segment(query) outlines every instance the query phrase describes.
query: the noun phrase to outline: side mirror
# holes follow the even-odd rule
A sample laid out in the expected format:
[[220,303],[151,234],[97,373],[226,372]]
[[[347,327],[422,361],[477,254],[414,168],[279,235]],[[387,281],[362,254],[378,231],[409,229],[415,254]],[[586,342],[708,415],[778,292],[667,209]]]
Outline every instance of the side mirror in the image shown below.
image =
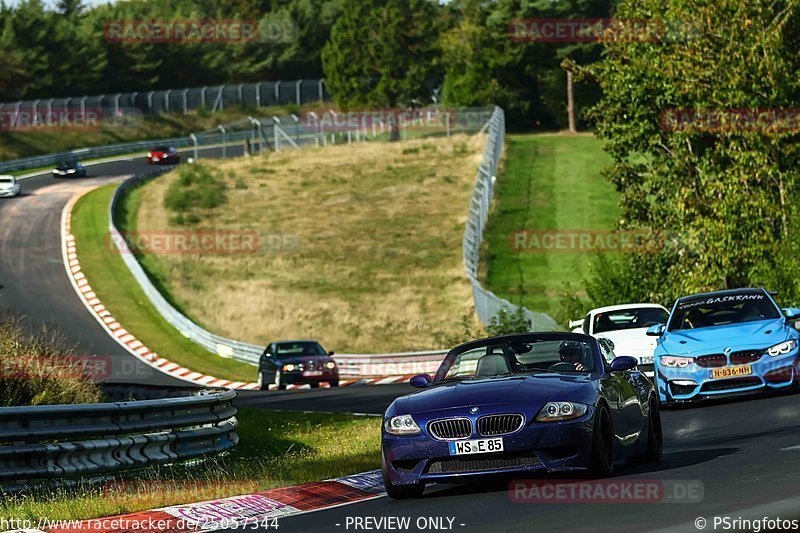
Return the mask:
[[790,321],[800,319],[800,309],[796,308],[784,308],[782,310],[787,320]]
[[410,383],[413,387],[420,388],[426,388],[431,385],[432,379],[428,374],[419,374],[414,376],[410,379]]
[[648,336],[660,337],[663,336],[665,329],[665,324],[656,324],[647,329],[646,334]]
[[335,355],[335,352],[334,351],[330,351],[329,350],[328,355],[331,356]]
[[638,365],[638,361],[634,357],[628,356],[618,356],[611,362],[610,367],[612,371],[617,372],[622,372],[631,370]]

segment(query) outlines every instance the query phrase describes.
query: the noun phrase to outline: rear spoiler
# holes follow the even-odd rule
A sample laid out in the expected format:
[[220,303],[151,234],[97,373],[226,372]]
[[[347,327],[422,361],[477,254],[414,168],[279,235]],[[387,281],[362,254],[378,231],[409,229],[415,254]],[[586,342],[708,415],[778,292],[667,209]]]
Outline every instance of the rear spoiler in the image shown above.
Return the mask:
[[570,327],[568,328],[574,328],[582,326],[584,319],[576,319],[578,320],[573,320],[569,322],[568,326]]

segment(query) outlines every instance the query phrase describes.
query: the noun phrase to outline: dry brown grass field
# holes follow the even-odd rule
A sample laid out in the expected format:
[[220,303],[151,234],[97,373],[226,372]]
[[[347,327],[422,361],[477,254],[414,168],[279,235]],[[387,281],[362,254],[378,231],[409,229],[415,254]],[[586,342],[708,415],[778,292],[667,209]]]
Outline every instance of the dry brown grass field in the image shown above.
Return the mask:
[[175,171],[150,183],[133,195],[138,231],[187,230],[196,231],[215,230],[256,231],[259,236],[258,253],[218,254],[145,254],[141,260],[177,306],[209,330],[230,337],[261,344],[279,339],[314,338],[337,352],[381,352],[443,348],[464,336],[465,322],[474,329],[470,286],[461,264],[461,244],[470,196],[486,137],[461,135],[448,138],[418,139],[395,143],[370,143],[310,148],[223,162],[202,162],[223,172],[227,200],[219,208],[191,211],[199,221],[190,226],[176,224],[174,213],[164,209],[164,196],[179,176]]

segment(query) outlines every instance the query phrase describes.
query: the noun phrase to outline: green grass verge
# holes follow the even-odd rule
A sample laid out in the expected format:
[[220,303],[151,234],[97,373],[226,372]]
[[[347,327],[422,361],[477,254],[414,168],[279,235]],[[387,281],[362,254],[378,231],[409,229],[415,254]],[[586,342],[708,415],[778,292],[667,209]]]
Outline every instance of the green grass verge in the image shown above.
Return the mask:
[[498,295],[516,303],[521,302],[532,310],[555,314],[558,306],[557,297],[569,282],[576,288],[591,259],[591,254],[578,251],[538,252],[513,250],[511,235],[518,230],[604,230],[613,229],[620,213],[617,192],[599,173],[610,164],[610,157],[603,151],[601,141],[590,135],[530,134],[508,136],[504,173],[497,183],[494,211],[491,215],[486,237],[488,252],[484,254],[484,277],[488,288]]
[[72,215],[72,232],[76,239],[78,255],[82,269],[98,297],[119,322],[149,348],[169,360],[195,371],[234,381],[253,381],[257,378],[255,367],[213,354],[184,337],[164,319],[152,305],[127,268],[108,237],[108,207],[110,199],[117,185],[108,185],[95,190],[82,197],[74,207]]
[[0,497],[0,517],[11,519],[87,519],[129,513],[171,505],[208,500],[261,491],[277,487],[315,481],[380,468],[380,417],[368,417],[340,414],[270,412],[248,408],[238,413],[240,443],[226,455],[198,464],[165,467],[104,485],[23,497]]

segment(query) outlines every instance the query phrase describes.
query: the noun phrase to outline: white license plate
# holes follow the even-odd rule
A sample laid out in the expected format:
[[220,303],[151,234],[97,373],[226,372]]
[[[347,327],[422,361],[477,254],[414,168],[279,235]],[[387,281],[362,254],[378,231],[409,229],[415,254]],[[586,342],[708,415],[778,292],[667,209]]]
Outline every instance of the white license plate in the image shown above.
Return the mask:
[[639,363],[642,364],[653,364],[654,362],[654,357],[652,356],[643,356],[642,358],[641,356]]
[[485,453],[500,452],[504,451],[503,438],[491,438],[485,439],[459,441],[453,441],[449,443],[450,455],[459,455]]
[[310,377],[319,376],[320,376],[324,373],[321,371],[305,371],[301,374],[304,376]]
[[159,161],[159,158],[157,157],[152,157],[152,160],[155,161]]

